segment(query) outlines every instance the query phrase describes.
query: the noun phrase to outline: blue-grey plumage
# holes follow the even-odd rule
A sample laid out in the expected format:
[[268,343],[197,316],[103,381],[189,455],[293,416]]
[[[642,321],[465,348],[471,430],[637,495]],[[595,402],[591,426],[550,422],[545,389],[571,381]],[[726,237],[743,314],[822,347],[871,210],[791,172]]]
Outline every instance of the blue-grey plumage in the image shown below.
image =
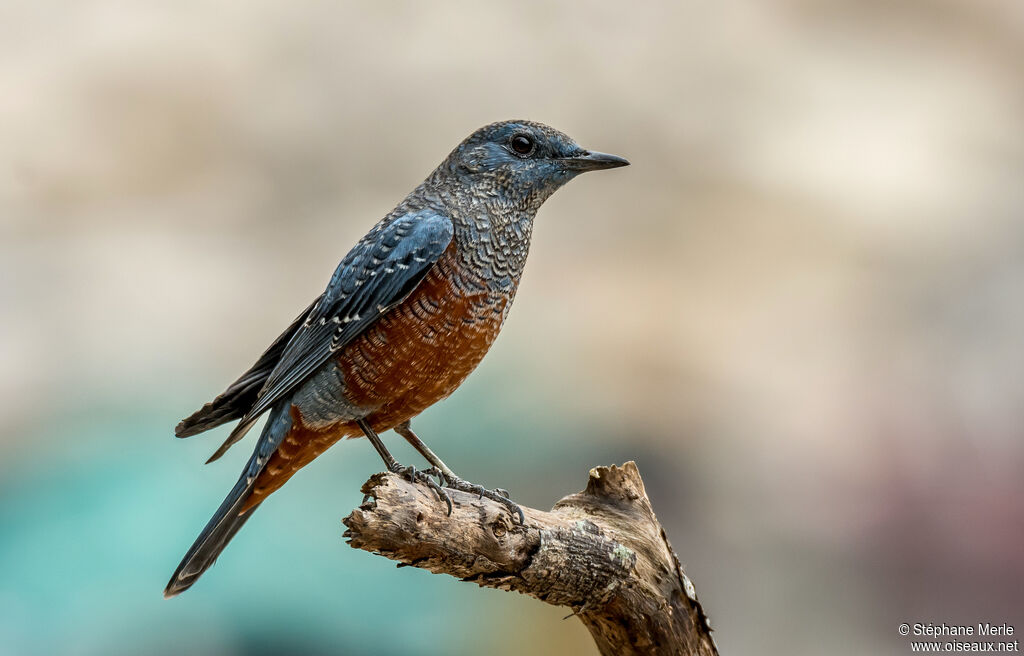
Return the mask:
[[287,342],[274,368],[269,372],[255,402],[226,440],[207,462],[215,461],[232,445],[241,439],[262,413],[280,400],[379,317],[407,296],[452,240],[453,228],[450,218],[433,211],[424,210],[399,216],[387,223],[380,223],[358,243],[340,263],[330,281],[325,292]]
[[[229,389],[177,426],[176,435],[186,437],[237,418],[240,422],[210,460],[218,458],[269,409],[269,419],[240,478],[180,564],[164,592],[169,598],[188,588],[210,565],[259,504],[294,473],[341,437],[366,434],[388,463],[389,456],[374,432],[395,428],[415,445],[418,441],[408,428],[408,420],[453,391],[477,365],[498,333],[515,295],[526,258],[535,212],[551,194],[579,173],[629,164],[616,156],[586,151],[564,134],[540,123],[508,121],[483,127],[460,144],[430,176],[360,240],[337,267],[324,292]],[[417,448],[452,481],[460,481],[421,442]]]

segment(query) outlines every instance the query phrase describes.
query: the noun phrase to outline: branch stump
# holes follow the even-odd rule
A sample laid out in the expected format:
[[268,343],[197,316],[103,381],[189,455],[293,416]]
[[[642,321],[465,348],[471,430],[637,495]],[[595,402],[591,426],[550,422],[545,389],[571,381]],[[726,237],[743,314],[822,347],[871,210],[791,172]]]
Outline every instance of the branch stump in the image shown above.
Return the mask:
[[632,461],[617,465],[592,468],[586,489],[559,500],[550,511],[522,507],[526,519],[524,526],[513,520],[507,510],[496,502],[449,489],[454,507],[450,517],[443,502],[428,488],[391,473],[374,474],[363,486],[364,503],[343,520],[350,546],[398,561],[400,566],[413,566],[492,588],[523,593],[551,604],[566,607],[587,626],[602,655],[718,655],[708,620],[653,510],[637,467]]

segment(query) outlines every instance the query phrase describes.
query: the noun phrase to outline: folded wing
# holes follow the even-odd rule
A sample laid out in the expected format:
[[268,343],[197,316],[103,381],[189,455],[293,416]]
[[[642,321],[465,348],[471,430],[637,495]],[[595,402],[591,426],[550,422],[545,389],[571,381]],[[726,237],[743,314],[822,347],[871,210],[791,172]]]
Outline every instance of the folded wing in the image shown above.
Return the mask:
[[[358,243],[341,262],[332,277],[325,292],[294,330],[241,421],[209,461],[219,458],[231,445],[240,440],[261,414],[290,393],[322,365],[413,291],[451,242],[454,231],[451,219],[432,210],[420,210],[379,224]],[[255,367],[238,381],[246,381]]]

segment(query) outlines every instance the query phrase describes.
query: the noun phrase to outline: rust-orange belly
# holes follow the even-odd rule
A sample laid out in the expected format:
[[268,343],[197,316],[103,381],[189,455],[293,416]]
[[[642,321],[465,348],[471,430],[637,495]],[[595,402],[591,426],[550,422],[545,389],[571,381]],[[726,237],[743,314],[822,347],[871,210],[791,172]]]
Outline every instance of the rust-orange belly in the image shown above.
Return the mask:
[[509,297],[490,293],[468,294],[456,291],[443,263],[439,263],[405,302],[386,315],[346,348],[338,360],[346,385],[346,397],[359,406],[374,409],[367,419],[376,430],[385,431],[416,415],[453,392],[481,361],[499,332]]
[[[370,411],[367,420],[376,431],[383,432],[417,415],[433,404],[451,394],[479,364],[499,332],[511,295],[492,292],[467,293],[453,283],[456,270],[454,243],[410,296],[345,347],[335,361],[344,376],[346,398],[354,404]],[[304,422],[299,408],[291,408],[293,426],[256,480],[253,492],[242,512],[257,505],[299,469],[310,462],[340,438],[362,435],[355,423],[344,421],[325,427],[312,427]]]

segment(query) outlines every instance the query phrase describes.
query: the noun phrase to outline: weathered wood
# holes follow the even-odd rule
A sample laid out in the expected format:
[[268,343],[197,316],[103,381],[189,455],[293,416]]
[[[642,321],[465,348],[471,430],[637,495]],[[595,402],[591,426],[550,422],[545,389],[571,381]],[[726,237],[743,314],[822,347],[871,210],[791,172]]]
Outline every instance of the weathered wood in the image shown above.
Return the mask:
[[368,498],[344,520],[350,545],[410,565],[493,588],[520,592],[554,605],[569,607],[589,629],[602,655],[675,654],[707,656],[717,654],[709,624],[695,593],[654,514],[635,463],[629,461],[622,466],[594,467],[585,490],[561,499],[549,512],[524,507],[525,525],[513,522],[507,510],[493,501],[451,490],[454,508],[451,516],[433,491],[395,474],[375,474],[361,488]]

